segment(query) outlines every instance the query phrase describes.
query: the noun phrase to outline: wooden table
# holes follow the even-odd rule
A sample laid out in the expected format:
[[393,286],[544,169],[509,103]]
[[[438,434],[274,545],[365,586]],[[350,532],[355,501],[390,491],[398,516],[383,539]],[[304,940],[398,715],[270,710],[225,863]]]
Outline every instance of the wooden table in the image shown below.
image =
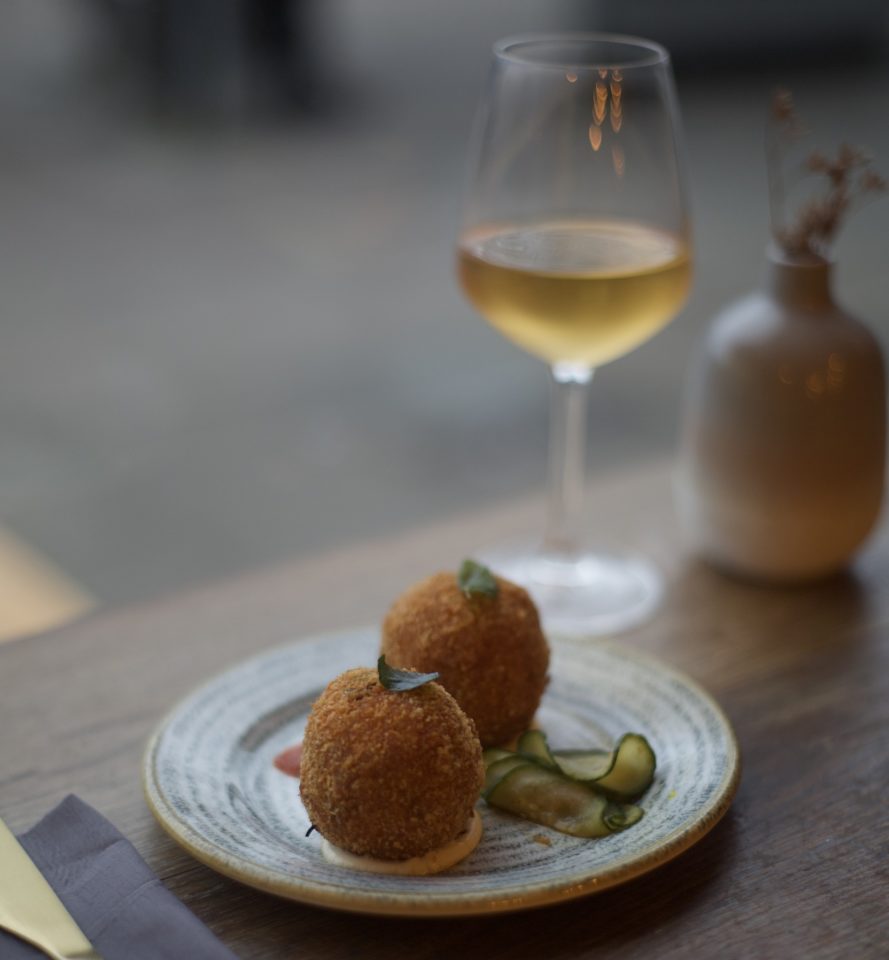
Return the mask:
[[657,558],[669,579],[665,604],[655,620],[624,638],[627,644],[646,649],[693,675],[717,697],[736,727],[743,755],[742,783],[730,813],[702,842],[670,864],[622,887],[567,904],[521,914],[457,920],[406,920],[351,916],[281,901],[220,877],[179,850],[154,823],[141,797],[140,764],[145,739],[167,709],[207,676],[265,647],[308,632],[379,620],[391,600],[410,582],[441,566],[451,568],[478,544],[537,524],[539,503],[529,501],[276,569],[176,598],[91,617],[65,629],[0,646],[0,812],[16,831],[27,827],[68,792],[76,792],[114,821],[173,890],[243,958],[464,958],[524,960],[616,956],[630,958],[888,957],[889,939],[889,542],[880,534],[848,575],[807,588],[767,589],[728,580],[684,556],[672,516],[668,466],[655,463],[598,485],[593,509],[600,519],[599,531]]

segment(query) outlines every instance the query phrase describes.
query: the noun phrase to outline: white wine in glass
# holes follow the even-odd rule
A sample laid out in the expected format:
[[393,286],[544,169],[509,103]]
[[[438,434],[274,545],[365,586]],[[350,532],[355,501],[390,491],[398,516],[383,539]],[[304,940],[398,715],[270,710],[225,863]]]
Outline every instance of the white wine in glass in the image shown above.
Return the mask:
[[458,246],[458,269],[463,292],[484,317],[509,340],[550,365],[553,387],[548,521],[541,543],[492,551],[484,557],[498,572],[530,588],[549,628],[592,634],[632,627],[654,609],[661,589],[652,565],[627,556],[603,556],[585,548],[581,536],[585,449],[585,393],[595,368],[629,352],[651,337],[675,316],[687,297],[691,271],[690,235],[677,130],[677,109],[668,54],[656,44],[632,38],[592,34],[517,37],[497,43],[472,154],[472,171]]

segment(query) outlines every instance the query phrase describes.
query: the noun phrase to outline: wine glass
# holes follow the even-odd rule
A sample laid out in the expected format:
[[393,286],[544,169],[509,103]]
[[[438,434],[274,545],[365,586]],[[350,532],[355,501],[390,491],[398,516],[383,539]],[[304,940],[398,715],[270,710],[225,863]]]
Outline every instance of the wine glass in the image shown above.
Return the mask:
[[542,542],[508,546],[480,555],[494,570],[530,589],[548,629],[589,634],[618,631],[636,624],[653,612],[662,590],[655,568],[642,558],[592,553],[582,543],[586,393],[595,368],[631,351],[667,324],[681,308],[689,290],[691,269],[690,237],[678,127],[678,112],[669,55],[659,44],[632,37],[582,33],[513,37],[497,42],[472,148],[469,181],[458,244],[458,273],[465,295],[497,331],[550,366],[552,386],[547,520]]

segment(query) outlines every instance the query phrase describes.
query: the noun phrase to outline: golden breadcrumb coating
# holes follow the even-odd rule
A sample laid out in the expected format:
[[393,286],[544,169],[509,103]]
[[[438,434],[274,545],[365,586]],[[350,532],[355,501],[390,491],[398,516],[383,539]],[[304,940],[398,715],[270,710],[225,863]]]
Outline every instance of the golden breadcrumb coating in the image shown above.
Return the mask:
[[481,748],[474,726],[452,697],[438,683],[428,683],[411,691],[388,691],[380,684],[374,668],[351,669],[331,682],[312,707],[303,739],[300,794],[313,825],[329,842],[351,853],[389,860],[401,860],[422,855],[454,840],[464,829],[478,799],[484,776]]
[[438,671],[441,684],[452,694],[466,713],[473,719],[483,746],[498,746],[507,743],[530,726],[546,686],[550,650],[542,632],[536,607],[525,589],[497,576],[497,596],[464,595],[453,572],[441,572],[419,582],[395,601],[383,623],[382,650],[391,666],[410,666],[424,672]]

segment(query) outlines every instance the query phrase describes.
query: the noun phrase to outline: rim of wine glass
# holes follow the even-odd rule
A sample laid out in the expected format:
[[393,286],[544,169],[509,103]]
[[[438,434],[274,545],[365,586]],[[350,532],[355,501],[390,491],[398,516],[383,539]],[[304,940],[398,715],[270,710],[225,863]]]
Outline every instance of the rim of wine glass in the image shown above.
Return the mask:
[[[670,64],[670,55],[666,48],[654,41],[631,35],[594,32],[555,32],[551,33],[529,33],[507,36],[495,42],[492,49],[497,58],[506,61],[560,70],[583,71],[607,68],[624,70]],[[625,61],[619,58],[598,60],[590,63],[580,63],[568,59],[550,60],[541,60],[531,56],[522,56],[511,51],[512,47],[560,43],[610,43],[616,46],[643,48],[650,54],[634,61]]]

